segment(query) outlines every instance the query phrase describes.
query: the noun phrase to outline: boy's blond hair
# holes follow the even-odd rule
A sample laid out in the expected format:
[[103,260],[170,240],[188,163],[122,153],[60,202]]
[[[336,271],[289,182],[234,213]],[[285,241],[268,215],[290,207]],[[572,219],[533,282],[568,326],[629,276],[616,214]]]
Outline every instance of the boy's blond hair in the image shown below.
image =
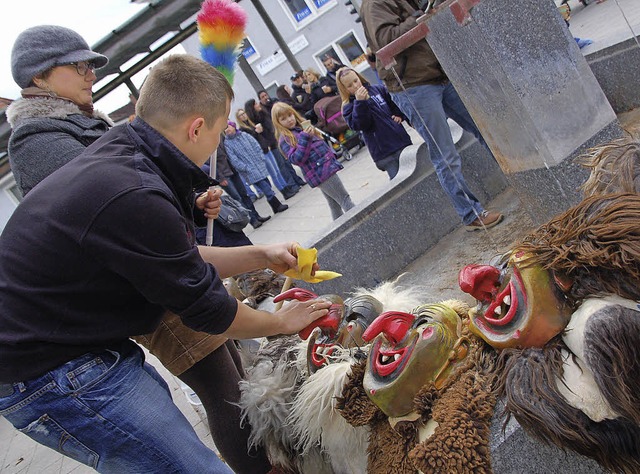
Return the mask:
[[363,85],[369,85],[369,82],[359,73],[353,69],[348,67],[344,67],[339,69],[336,73],[336,83],[342,102],[343,106],[350,102],[350,98],[351,94],[347,91],[346,86],[342,83],[341,78],[348,73],[351,72],[355,73],[360,80]]
[[627,192],[628,193],[640,193],[640,142],[630,137],[616,140],[594,148],[580,158],[579,163],[589,169],[591,173],[587,180],[581,187],[584,195],[588,196]]
[[292,106],[283,102],[276,102],[273,106],[271,112],[272,121],[275,129],[275,133],[278,140],[282,137],[293,147],[297,146],[297,140],[293,132],[282,125],[281,124],[279,119],[288,115],[293,114],[296,120],[296,125],[300,126],[300,125],[304,119]]
[[170,55],[152,68],[140,92],[140,96],[136,104],[136,114],[152,126],[160,131],[172,129],[176,124],[194,116],[202,116],[209,128],[213,126],[215,122],[227,114],[227,103],[232,100],[234,95],[231,86],[222,73],[209,64],[193,56],[184,54]]

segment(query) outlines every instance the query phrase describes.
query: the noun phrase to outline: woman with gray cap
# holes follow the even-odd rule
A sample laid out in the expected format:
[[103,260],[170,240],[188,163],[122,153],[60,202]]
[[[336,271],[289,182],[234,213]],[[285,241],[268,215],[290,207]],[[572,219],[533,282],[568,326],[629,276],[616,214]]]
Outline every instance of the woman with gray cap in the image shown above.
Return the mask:
[[[86,41],[75,31],[59,26],[44,25],[30,28],[21,33],[15,41],[12,52],[12,73],[15,81],[22,89],[21,98],[13,102],[6,111],[8,122],[13,128],[8,148],[11,167],[18,186],[24,195],[49,175],[80,154],[114,124],[107,115],[93,110],[92,87],[96,79],[94,70],[107,64],[108,58],[91,50]],[[177,315],[166,316],[155,333],[134,338],[158,358],[172,374],[177,376],[194,390],[201,400],[206,411],[213,440],[228,465],[237,473],[267,473],[271,467],[262,448],[248,449],[248,439],[251,429],[248,424],[240,425],[240,410],[233,402],[238,401],[240,396],[238,384],[244,372],[234,341],[224,338],[194,331],[185,326]]]
[[7,119],[13,130],[8,145],[10,164],[19,188],[25,194],[44,178],[79,154],[89,145],[114,125],[107,115],[93,109],[92,87],[96,77],[94,70],[107,64],[109,59],[93,51],[82,37],[72,30],[60,26],[44,25],[30,28],[21,33],[15,41],[12,52],[11,64],[13,78],[22,89],[21,98],[13,102],[6,111]]

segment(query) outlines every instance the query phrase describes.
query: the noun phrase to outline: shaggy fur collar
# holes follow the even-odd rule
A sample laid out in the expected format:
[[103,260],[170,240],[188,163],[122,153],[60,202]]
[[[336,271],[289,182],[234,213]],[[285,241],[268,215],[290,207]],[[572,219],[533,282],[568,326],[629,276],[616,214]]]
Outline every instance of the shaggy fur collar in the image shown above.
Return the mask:
[[[38,118],[46,118],[65,119],[70,115],[83,113],[78,106],[69,101],[55,97],[34,97],[32,98],[20,98],[11,103],[6,110],[7,121],[12,128],[16,128],[23,121],[27,119]],[[104,120],[110,126],[115,125],[108,115],[95,109],[92,118]]]
[[[488,442],[491,422],[496,401],[493,391],[495,355],[491,352],[484,352],[480,345],[475,345],[466,360],[449,379],[449,383],[439,390],[432,386],[425,386],[417,395],[415,401],[416,411],[420,416],[419,421],[400,421],[392,428],[387,418],[368,398],[362,386],[365,368],[364,362],[352,368],[352,373],[336,406],[345,419],[356,427],[368,423],[371,428],[368,450],[368,463],[367,472],[374,474],[414,474],[419,470],[424,473],[454,472],[459,473],[492,473]],[[433,419],[438,425],[432,435],[424,440],[420,440],[420,429]]]

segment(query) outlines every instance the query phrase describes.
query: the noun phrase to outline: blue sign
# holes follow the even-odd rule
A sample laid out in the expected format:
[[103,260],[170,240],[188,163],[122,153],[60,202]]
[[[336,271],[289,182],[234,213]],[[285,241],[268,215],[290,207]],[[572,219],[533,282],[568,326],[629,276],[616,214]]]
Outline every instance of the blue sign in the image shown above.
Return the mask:
[[296,11],[295,17],[298,22],[311,15],[311,11],[309,7],[307,6],[297,12]]
[[249,59],[252,55],[256,54],[256,50],[254,48],[250,43],[248,46],[243,49],[242,54],[246,59]]
[[327,4],[331,0],[314,0],[314,4],[319,8]]

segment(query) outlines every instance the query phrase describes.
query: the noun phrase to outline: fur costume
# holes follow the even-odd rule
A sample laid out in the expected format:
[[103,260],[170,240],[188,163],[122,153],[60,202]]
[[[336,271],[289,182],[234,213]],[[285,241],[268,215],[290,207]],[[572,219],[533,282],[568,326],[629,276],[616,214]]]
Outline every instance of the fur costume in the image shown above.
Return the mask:
[[[414,402],[416,416],[414,421],[408,420],[398,421],[392,428],[389,418],[368,398],[362,385],[365,369],[364,362],[354,367],[337,405],[340,412],[347,421],[355,426],[366,424],[371,426],[367,472],[373,474],[414,474],[419,470],[424,473],[492,473],[488,443],[490,426],[496,400],[492,390],[495,378],[493,374],[494,352],[486,350],[482,341],[470,335],[465,325],[463,335],[471,340],[469,352],[463,364],[459,365],[439,390],[433,384],[425,385],[415,397]],[[424,435],[424,428],[433,424],[434,420],[437,424],[431,435]]]
[[602,195],[616,193],[640,193],[640,142],[630,138],[623,138],[592,149],[579,160],[582,165],[590,170],[590,176],[581,188],[585,196]]
[[539,264],[548,270],[565,276],[572,284],[564,293],[577,310],[572,316],[566,330],[543,347],[521,350],[510,349],[502,352],[501,357],[503,368],[498,392],[506,397],[506,413],[516,419],[528,433],[544,441],[591,457],[607,468],[617,472],[640,473],[640,361],[640,287],[640,195],[620,194],[589,198],[539,228],[515,248],[531,254],[530,263]]
[[[312,374],[307,369],[307,343],[296,336],[286,336],[263,342],[255,363],[247,371],[247,379],[241,383],[241,409],[253,428],[251,443],[265,446],[272,464],[288,472],[313,473],[364,473],[366,466],[366,447],[369,430],[368,426],[354,427],[349,425],[335,412],[335,403],[351,371],[351,366],[366,357],[366,347],[349,349],[342,348],[334,352],[329,365]],[[354,296],[370,295],[379,300],[385,309],[393,307],[409,310],[424,300],[418,287],[402,288],[398,279],[371,289],[358,288]]]

